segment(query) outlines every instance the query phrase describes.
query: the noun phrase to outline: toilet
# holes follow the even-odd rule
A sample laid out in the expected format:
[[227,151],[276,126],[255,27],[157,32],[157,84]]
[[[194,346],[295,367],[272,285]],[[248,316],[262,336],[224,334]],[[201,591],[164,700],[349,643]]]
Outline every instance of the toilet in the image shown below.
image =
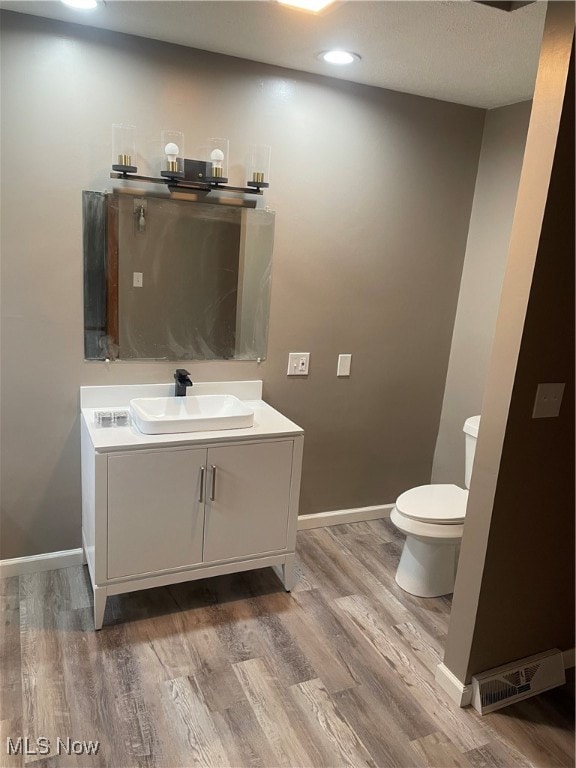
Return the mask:
[[399,496],[393,509],[390,518],[398,530],[405,534],[406,538],[395,579],[398,585],[408,593],[421,597],[437,597],[453,593],[466,509],[468,494],[480,421],[480,415],[467,418],[463,428],[465,435],[465,490],[453,484],[434,484],[421,486],[408,490]]

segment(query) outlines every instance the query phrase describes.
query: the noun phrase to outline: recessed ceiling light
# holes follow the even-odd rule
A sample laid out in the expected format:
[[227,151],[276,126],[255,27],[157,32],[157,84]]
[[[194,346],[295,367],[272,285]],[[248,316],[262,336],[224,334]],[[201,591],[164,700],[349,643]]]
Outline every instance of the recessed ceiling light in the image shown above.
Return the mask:
[[61,0],[64,4],[73,8],[78,9],[82,9],[87,10],[96,8],[97,4],[96,0]]
[[317,58],[328,63],[336,65],[347,65],[359,60],[362,58],[357,54],[352,52],[341,50],[331,50],[322,52],[317,55]]
[[282,4],[309,11],[316,13],[319,12],[332,3],[335,0],[277,0]]

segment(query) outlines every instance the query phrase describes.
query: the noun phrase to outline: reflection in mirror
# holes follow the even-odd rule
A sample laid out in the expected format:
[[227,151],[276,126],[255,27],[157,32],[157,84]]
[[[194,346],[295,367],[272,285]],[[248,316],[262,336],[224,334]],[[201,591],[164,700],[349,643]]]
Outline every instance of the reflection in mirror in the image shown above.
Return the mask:
[[274,213],[266,210],[155,197],[136,197],[132,195],[83,192],[84,298],[85,358],[100,360],[205,360],[230,359],[253,360],[266,357],[272,253],[274,234]]

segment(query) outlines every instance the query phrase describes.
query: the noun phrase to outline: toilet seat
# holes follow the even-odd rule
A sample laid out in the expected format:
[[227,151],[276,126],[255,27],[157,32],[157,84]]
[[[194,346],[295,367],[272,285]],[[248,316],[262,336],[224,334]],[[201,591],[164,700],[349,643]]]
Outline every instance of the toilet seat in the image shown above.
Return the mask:
[[399,513],[406,518],[428,524],[449,525],[462,524],[465,518],[468,495],[468,491],[453,484],[436,484],[420,486],[411,489],[401,494],[396,501],[396,508]]
[[424,522],[402,515],[395,506],[391,512],[390,519],[397,529],[407,536],[412,536],[420,539],[441,542],[453,541],[461,539],[463,535],[464,523],[444,524],[440,524],[432,522]]

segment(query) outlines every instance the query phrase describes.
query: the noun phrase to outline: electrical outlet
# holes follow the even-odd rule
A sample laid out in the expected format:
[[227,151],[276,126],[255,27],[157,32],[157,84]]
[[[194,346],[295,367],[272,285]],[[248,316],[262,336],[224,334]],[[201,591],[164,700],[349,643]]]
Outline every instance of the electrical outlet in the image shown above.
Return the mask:
[[310,353],[305,352],[303,353],[289,353],[287,376],[304,376],[309,374],[309,367]]
[[134,272],[133,275],[133,287],[143,287],[143,273],[139,272]]
[[547,418],[556,417],[559,415],[565,384],[563,383],[542,383],[538,385],[533,411],[532,418]]

